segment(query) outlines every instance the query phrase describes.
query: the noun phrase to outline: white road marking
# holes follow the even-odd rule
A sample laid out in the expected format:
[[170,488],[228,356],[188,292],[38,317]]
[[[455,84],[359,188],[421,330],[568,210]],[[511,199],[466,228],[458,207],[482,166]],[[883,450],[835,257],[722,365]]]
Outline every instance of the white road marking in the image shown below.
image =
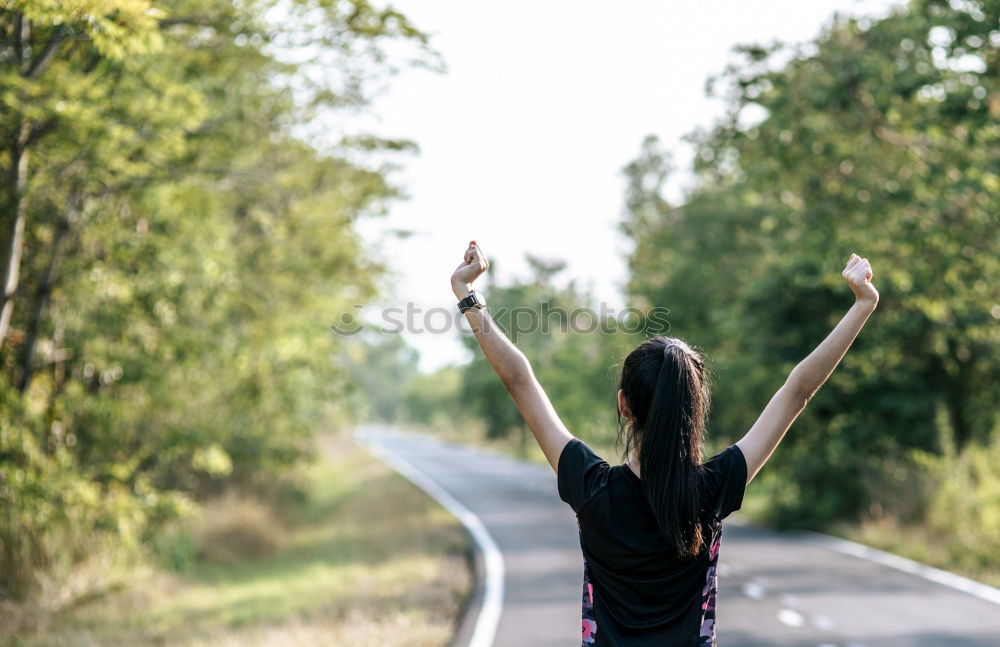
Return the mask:
[[800,627],[804,625],[806,619],[799,613],[790,609],[782,609],[776,614],[779,621],[787,626],[794,627]]
[[742,588],[743,594],[749,598],[756,600],[764,599],[765,589],[761,584],[751,581],[744,584]]
[[367,435],[356,434],[356,438],[365,442],[372,452],[415,485],[420,488],[444,507],[463,524],[473,538],[483,555],[486,573],[484,595],[468,647],[491,647],[494,641],[503,607],[505,567],[503,557],[496,543],[480,519],[424,473],[404,459],[392,453],[380,442]]
[[993,603],[1000,605],[1000,589],[948,572],[925,565],[906,558],[850,541],[814,532],[805,532],[804,534],[811,542],[841,553],[880,564],[954,589]]

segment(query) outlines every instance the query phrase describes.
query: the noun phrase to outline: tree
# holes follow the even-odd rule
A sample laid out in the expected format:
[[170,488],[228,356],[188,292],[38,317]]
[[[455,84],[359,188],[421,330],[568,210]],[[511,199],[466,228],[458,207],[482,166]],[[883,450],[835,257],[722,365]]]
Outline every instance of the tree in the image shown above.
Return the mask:
[[[638,343],[637,323],[628,322],[624,326],[618,318],[593,307],[593,298],[573,283],[560,287],[555,282],[565,267],[565,263],[528,256],[533,275],[527,280],[501,285],[491,283],[488,289],[490,310],[494,319],[529,359],[535,373],[571,433],[608,447],[613,445],[616,432],[616,380],[624,354]],[[463,341],[474,353],[474,359],[462,370],[462,400],[485,422],[488,436],[495,438],[515,436],[525,445],[529,432],[504,387],[478,349],[478,344],[471,335],[463,335]]]
[[[78,88],[103,55],[113,60],[154,49],[158,43],[155,20],[148,0],[88,1],[64,5],[16,0],[11,8],[2,10],[2,48],[0,54],[0,86],[6,90],[1,97],[4,117],[2,127],[6,144],[3,168],[5,178],[2,208],[4,219],[0,243],[3,291],[0,295],[0,345],[6,338],[10,327],[15,295],[18,289],[28,206],[30,153],[56,126],[61,108],[62,92],[53,92],[54,87]],[[50,79],[66,69],[50,72],[54,62],[77,55],[85,58],[83,64],[73,71],[72,78]],[[79,47],[84,42],[91,44],[90,48]]]
[[[827,386],[820,391],[775,458],[773,470],[785,483],[773,507],[778,520],[800,524],[854,517],[881,499],[898,474],[909,474],[911,451],[937,452],[989,441],[997,430],[998,325],[1000,293],[985,277],[996,275],[1000,256],[997,237],[1000,188],[1000,71],[995,32],[1000,6],[993,2],[915,2],[881,20],[836,18],[816,41],[798,49],[749,46],[741,50],[743,59],[713,85],[728,93],[729,115],[711,131],[696,134],[698,185],[683,204],[671,209],[652,193],[631,208],[625,230],[635,241],[630,289],[633,299],[670,307],[674,331],[706,347],[719,375],[713,427],[731,438],[742,433],[793,364],[812,349],[850,302],[838,281],[843,260],[854,250],[872,259],[883,298],[878,312]],[[634,186],[657,168],[639,162],[631,168]]]
[[[2,193],[6,282],[0,394],[0,597],[29,595],[40,568],[56,572],[104,548],[120,552],[145,540],[160,521],[228,482],[255,483],[280,473],[311,452],[311,435],[325,421],[326,402],[347,396],[346,373],[334,363],[340,341],[329,333],[327,317],[373,294],[380,266],[365,253],[353,226],[359,218],[379,215],[397,195],[386,165],[368,167],[365,152],[409,150],[406,142],[319,136],[312,118],[334,119],[341,107],[363,108],[370,83],[390,76],[397,61],[386,55],[383,42],[413,42],[413,60],[431,57],[424,37],[398,13],[366,2],[181,0],[157,5],[141,1],[55,3],[16,1],[0,12],[0,134],[10,146],[0,157],[8,181]],[[311,48],[329,65],[326,81],[304,78],[310,65],[290,60],[285,44]]]

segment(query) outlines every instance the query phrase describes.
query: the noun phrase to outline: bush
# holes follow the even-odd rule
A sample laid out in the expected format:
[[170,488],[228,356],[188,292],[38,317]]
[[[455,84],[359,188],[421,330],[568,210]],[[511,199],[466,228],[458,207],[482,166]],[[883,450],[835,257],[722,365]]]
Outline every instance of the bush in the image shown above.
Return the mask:
[[272,508],[256,497],[231,491],[206,503],[192,528],[194,544],[194,557],[200,561],[219,564],[232,564],[248,559],[255,559],[272,555],[282,546],[285,535],[283,524]]
[[49,607],[71,602],[73,597],[87,595],[108,585],[110,576],[89,578],[85,587],[73,573],[85,563],[109,559],[123,564],[137,555],[146,531],[158,521],[181,513],[189,505],[185,498],[175,493],[154,491],[143,478],[130,485],[112,478],[100,483],[75,469],[69,454],[56,443],[43,448],[37,440],[38,434],[27,424],[13,417],[0,419],[0,598],[23,599],[42,588]]
[[935,533],[940,535],[950,563],[968,572],[983,570],[1000,571],[1000,473],[995,466],[1000,465],[1000,435],[987,446],[969,447],[959,455],[951,454],[939,457],[927,456],[925,461],[929,470],[936,476],[937,488],[931,496],[927,512],[927,524]]

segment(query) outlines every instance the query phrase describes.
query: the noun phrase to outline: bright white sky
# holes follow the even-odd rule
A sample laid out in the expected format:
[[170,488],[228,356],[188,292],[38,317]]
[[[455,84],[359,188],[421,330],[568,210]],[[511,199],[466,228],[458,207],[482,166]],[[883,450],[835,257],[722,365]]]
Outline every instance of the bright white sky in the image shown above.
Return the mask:
[[[705,98],[705,80],[724,69],[734,45],[774,41],[799,42],[813,38],[836,11],[879,16],[895,3],[888,0],[734,0],[697,2],[624,0],[615,3],[560,0],[511,0],[502,3],[466,0],[397,1],[395,5],[428,34],[449,68],[446,74],[406,69],[374,104],[378,120],[369,127],[381,135],[413,139],[422,149],[395,178],[412,197],[394,205],[390,217],[361,224],[363,238],[395,269],[382,306],[412,303],[422,309],[455,307],[448,280],[470,239],[477,239],[489,257],[498,260],[501,281],[528,275],[524,253],[569,261],[565,277],[593,287],[595,298],[621,308],[627,243],[617,232],[625,189],[620,169],[635,156],[645,135],[654,132],[673,153],[679,171],[668,185],[667,198],[679,200],[690,181],[691,150],[681,139],[697,127],[708,128],[722,113],[722,103]],[[420,351],[423,370],[469,358],[454,330],[444,333],[407,334],[407,340]],[[413,230],[413,237],[394,238],[392,230]],[[366,319],[378,319],[378,310],[367,308]]]

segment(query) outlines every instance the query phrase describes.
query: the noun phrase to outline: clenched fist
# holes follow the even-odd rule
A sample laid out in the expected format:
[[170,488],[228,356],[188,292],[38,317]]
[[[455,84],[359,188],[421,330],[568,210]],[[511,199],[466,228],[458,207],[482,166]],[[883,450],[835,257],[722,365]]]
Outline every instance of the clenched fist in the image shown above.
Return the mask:
[[852,253],[842,275],[854,293],[858,301],[864,302],[873,306],[877,304],[879,299],[879,293],[871,282],[873,274],[869,260]]
[[464,253],[463,261],[452,274],[451,283],[456,295],[466,296],[473,282],[490,267],[485,256],[475,240],[471,240]]

